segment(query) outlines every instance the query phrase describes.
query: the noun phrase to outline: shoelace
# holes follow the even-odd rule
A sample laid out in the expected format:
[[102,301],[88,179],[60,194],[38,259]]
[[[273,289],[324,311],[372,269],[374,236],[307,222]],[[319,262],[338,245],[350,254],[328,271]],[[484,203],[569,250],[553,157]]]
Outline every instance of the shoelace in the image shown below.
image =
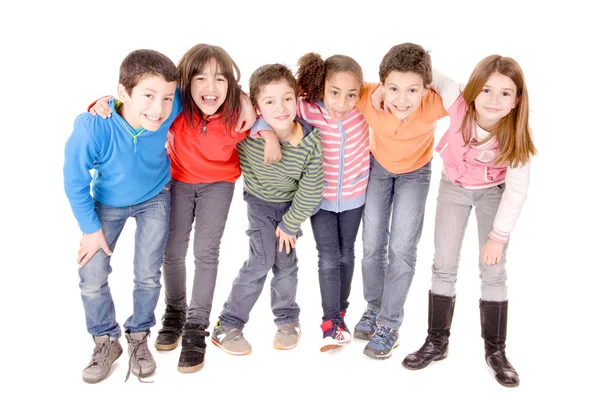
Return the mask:
[[[146,335],[143,339],[139,340],[130,339],[131,343],[134,343],[134,346],[131,352],[129,359],[129,363],[128,372],[127,371],[125,382],[127,382],[132,370],[133,366],[137,365],[139,369],[139,373],[137,377],[140,382],[145,383],[154,383],[154,381],[145,381],[140,378],[142,368],[140,364],[139,365],[139,360],[148,360],[148,354],[146,346],[142,346],[147,339],[148,335]],[[141,354],[137,354],[139,351]]]
[[335,339],[338,340],[344,340],[344,338],[343,334],[341,330],[336,330],[336,332]]
[[109,346],[111,342],[107,341],[100,344],[96,346],[93,352],[92,359],[88,367],[99,365],[97,366],[103,366],[106,362],[110,356]]
[[391,332],[391,328],[385,327],[379,327],[373,337],[373,340],[378,343],[383,343],[388,340]]

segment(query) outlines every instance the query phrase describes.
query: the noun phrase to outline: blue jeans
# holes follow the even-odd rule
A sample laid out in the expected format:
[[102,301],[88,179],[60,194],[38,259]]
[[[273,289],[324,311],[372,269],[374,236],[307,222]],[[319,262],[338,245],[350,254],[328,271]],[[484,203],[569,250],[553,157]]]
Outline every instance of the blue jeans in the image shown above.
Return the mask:
[[367,308],[378,314],[377,321],[378,326],[399,329],[405,314],[403,308],[415,272],[417,245],[421,236],[423,225],[425,206],[431,179],[431,162],[414,171],[402,174],[393,174],[386,170],[371,155],[370,178],[367,189],[366,202],[363,217],[363,244],[364,248],[362,265],[364,297],[367,303]]
[[348,301],[350,293],[355,261],[354,246],[363,212],[364,205],[360,207],[339,213],[321,210],[311,217],[311,225],[318,252],[318,270],[323,312],[323,321],[330,320],[337,324],[341,321],[340,312],[346,312],[349,305]]
[[[133,333],[147,331],[155,324],[154,311],[159,297],[161,285],[160,281],[161,273],[160,269],[167,240],[170,208],[170,200],[169,185],[159,194],[141,204],[125,207],[110,207],[95,201],[95,211],[101,223],[102,230],[110,250],[114,250],[117,241],[128,218],[133,217],[136,221],[134,268],[133,313],[125,322],[124,328]],[[116,319],[115,308],[108,284],[108,275],[112,272],[111,259],[103,250],[99,250],[79,271],[81,295],[85,311],[88,332],[94,336],[108,335],[112,337],[120,337],[121,331]]]
[[298,322],[300,310],[296,300],[298,266],[295,248],[288,255],[284,248],[283,252],[278,251],[278,241],[275,232],[283,216],[291,206],[291,202],[276,203],[264,201],[244,192],[244,198],[247,203],[249,228],[246,232],[250,238],[249,258],[244,263],[233,283],[231,292],[224,306],[219,318],[222,325],[243,329],[249,318],[249,314],[261,293],[269,271],[273,270],[273,277],[271,281],[271,306],[276,325]]

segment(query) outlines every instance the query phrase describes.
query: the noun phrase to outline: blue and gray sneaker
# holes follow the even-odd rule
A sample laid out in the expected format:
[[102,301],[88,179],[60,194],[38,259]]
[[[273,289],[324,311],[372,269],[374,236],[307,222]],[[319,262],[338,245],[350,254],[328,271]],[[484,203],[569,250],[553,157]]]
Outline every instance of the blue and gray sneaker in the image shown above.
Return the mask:
[[355,327],[354,332],[354,337],[358,339],[367,340],[371,340],[377,328],[376,323],[377,314],[368,308],[363,314],[361,318]]
[[399,334],[397,330],[387,327],[379,327],[373,337],[366,346],[364,350],[364,354],[372,358],[379,359],[386,359],[391,357],[393,349],[399,346]]

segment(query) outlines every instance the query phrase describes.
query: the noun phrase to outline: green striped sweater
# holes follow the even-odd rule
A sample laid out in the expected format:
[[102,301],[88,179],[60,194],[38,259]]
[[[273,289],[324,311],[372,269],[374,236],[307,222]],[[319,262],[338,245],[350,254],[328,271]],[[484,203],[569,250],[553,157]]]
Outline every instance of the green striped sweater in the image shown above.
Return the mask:
[[301,225],[313,212],[320,204],[323,193],[323,176],[322,153],[319,130],[313,128],[303,120],[296,119],[302,126],[305,136],[295,148],[287,142],[281,143],[282,159],[277,163],[264,165],[264,140],[248,137],[237,144],[243,177],[245,190],[254,196],[267,202],[292,202],[291,206],[282,218],[279,228],[289,235],[296,235]]

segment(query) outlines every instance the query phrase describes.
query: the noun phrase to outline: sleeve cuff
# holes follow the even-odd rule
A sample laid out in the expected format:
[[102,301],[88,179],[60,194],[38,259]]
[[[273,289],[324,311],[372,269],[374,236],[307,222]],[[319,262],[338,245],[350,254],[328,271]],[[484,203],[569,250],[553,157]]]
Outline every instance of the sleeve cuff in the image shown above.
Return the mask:
[[265,122],[263,118],[260,118],[256,120],[251,129],[250,137],[255,138],[260,138],[260,131],[273,131],[273,129],[269,124]]
[[509,233],[502,232],[495,229],[494,229],[489,233],[489,238],[497,242],[502,243],[507,243],[510,235]]
[[286,224],[285,225],[284,221],[281,221],[279,225],[278,224],[279,229],[287,234],[287,235],[296,236],[298,231],[297,230],[295,231],[290,230]]

